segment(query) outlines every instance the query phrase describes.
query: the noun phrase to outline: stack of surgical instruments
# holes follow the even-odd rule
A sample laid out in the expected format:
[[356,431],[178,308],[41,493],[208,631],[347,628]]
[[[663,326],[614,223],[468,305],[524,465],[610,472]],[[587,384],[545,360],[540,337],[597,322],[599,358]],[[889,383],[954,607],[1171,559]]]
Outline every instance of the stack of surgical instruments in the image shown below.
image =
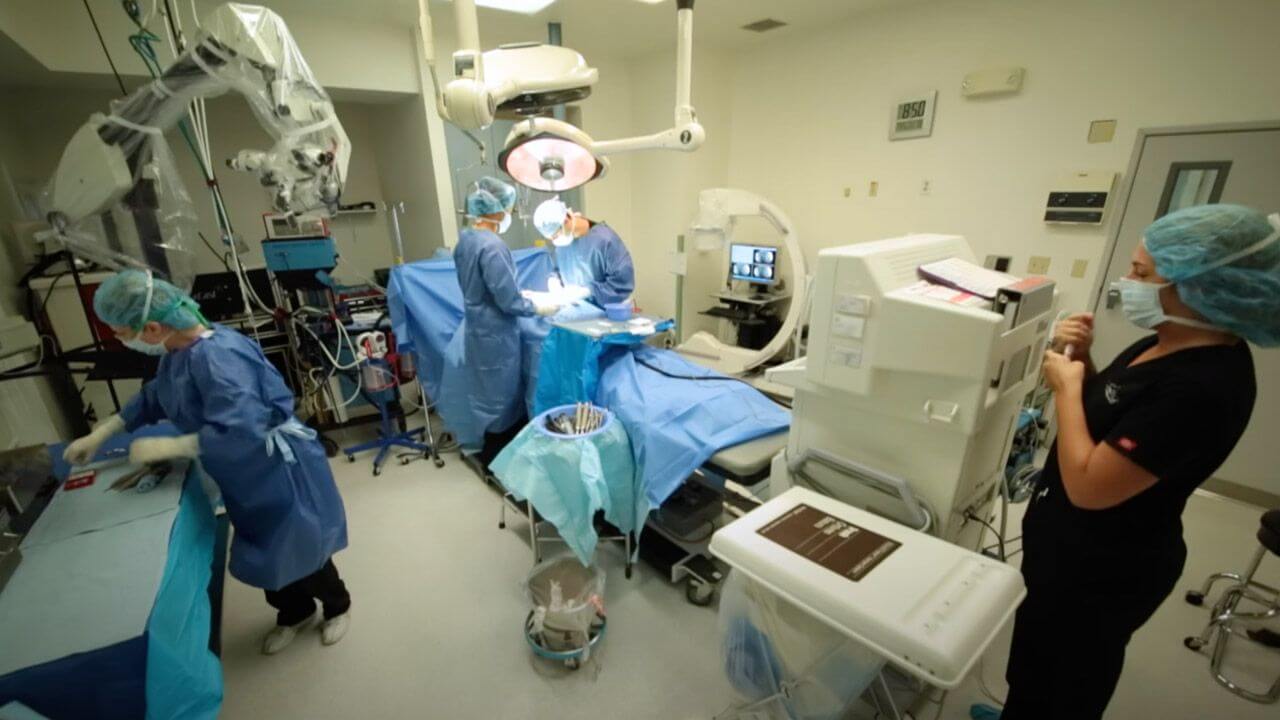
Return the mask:
[[546,420],[547,428],[554,433],[564,435],[580,435],[596,431],[604,424],[605,414],[603,410],[595,407],[589,403],[575,403],[573,410],[573,414],[563,413],[556,415],[548,415]]

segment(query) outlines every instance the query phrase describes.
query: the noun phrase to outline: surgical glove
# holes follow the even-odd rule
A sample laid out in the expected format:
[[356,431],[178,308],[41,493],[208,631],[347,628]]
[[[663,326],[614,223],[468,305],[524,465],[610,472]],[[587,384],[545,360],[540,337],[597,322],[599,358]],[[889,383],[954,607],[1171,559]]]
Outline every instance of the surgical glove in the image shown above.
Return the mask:
[[199,454],[199,446],[198,435],[194,433],[175,437],[162,437],[140,438],[130,443],[129,460],[132,464],[144,465],[171,459],[184,458],[196,458]]
[[69,443],[63,452],[63,459],[72,465],[82,465],[91,461],[106,440],[125,429],[125,421],[117,415],[112,415],[88,434]]
[[560,309],[560,305],[542,300],[534,300],[535,310],[538,316],[551,316],[557,313]]
[[564,288],[563,284],[559,278],[553,276],[548,278],[547,283],[547,293],[558,293]]
[[580,300],[584,300],[590,297],[591,293],[589,289],[583,286],[573,285],[566,285],[564,288],[564,295],[568,298],[575,301]]

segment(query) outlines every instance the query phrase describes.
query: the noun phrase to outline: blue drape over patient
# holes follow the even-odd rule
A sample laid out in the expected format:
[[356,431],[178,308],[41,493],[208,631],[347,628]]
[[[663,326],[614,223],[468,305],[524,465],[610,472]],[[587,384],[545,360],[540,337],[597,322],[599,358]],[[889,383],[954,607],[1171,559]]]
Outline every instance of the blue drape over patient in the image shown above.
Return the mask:
[[[519,321],[522,335],[521,357],[509,361],[521,363],[522,393],[531,416],[552,405],[591,399],[615,412],[630,436],[638,477],[649,503],[658,506],[699,466],[719,450],[789,428],[790,414],[747,384],[726,379],[671,352],[641,345],[618,345],[575,339],[559,329],[544,347],[551,324],[543,318],[530,318]],[[464,361],[458,329],[462,323],[462,301],[451,260],[439,259],[406,264],[393,269],[389,297],[394,330],[401,341],[410,340],[418,357],[420,374],[444,421],[464,445],[478,446],[477,430],[467,399],[469,392],[459,365]],[[520,288],[543,290],[553,266],[546,250],[534,249],[513,253]],[[572,308],[573,318],[600,310],[585,305]],[[594,385],[593,392],[582,385],[588,377]]]

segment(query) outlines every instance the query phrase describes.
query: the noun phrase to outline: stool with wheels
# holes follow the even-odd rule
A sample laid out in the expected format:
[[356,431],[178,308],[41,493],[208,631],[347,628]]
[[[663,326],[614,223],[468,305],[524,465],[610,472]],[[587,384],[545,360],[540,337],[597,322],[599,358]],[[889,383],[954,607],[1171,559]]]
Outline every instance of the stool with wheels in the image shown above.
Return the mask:
[[[1264,514],[1257,535],[1260,545],[1244,574],[1225,572],[1211,575],[1198,591],[1189,591],[1185,597],[1189,604],[1201,606],[1217,581],[1228,580],[1233,582],[1211,609],[1209,622],[1200,635],[1185,638],[1184,643],[1189,649],[1199,651],[1212,643],[1210,671],[1218,683],[1240,697],[1259,703],[1273,703],[1280,699],[1280,672],[1267,691],[1258,692],[1246,689],[1224,675],[1223,666],[1228,643],[1235,636],[1277,651],[1277,660],[1280,661],[1280,633],[1258,627],[1260,622],[1280,617],[1280,591],[1255,579],[1258,569],[1267,555],[1280,555],[1280,508]],[[1240,610],[1241,600],[1247,600],[1259,609],[1247,611]]]

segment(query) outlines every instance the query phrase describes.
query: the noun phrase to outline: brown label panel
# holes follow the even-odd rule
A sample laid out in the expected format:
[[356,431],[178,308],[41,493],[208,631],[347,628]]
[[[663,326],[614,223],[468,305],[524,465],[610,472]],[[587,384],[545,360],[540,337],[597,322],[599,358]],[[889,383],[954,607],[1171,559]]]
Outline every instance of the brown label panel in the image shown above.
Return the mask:
[[852,581],[859,581],[900,547],[899,543],[804,504],[800,504],[785,514],[757,531],[762,536],[807,559]]

